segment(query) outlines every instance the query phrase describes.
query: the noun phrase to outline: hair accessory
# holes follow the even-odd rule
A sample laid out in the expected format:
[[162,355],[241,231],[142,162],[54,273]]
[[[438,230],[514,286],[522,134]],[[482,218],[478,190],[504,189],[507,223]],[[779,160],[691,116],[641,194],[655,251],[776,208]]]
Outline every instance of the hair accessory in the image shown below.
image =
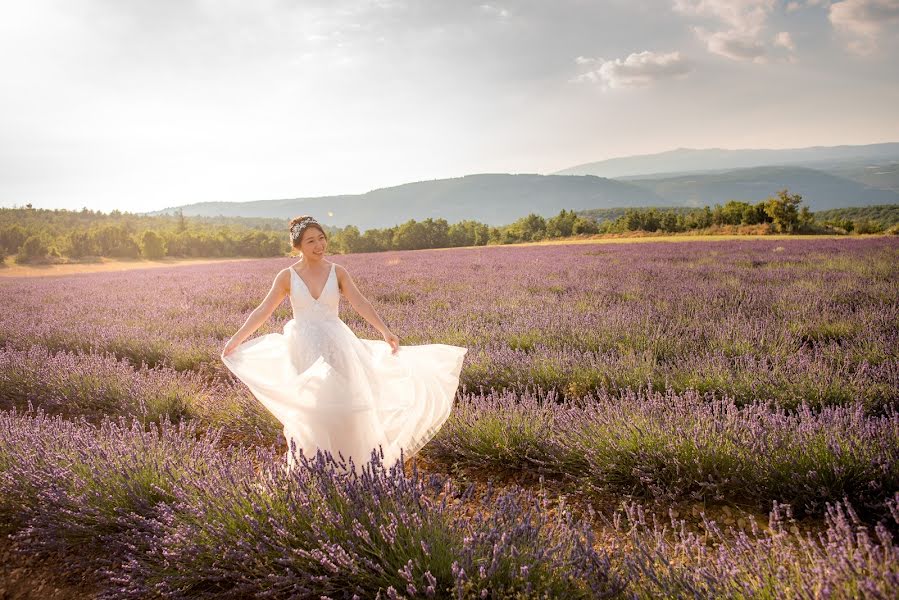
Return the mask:
[[300,239],[304,230],[311,224],[320,225],[313,217],[309,216],[302,219],[294,224],[290,229],[292,242],[294,243]]

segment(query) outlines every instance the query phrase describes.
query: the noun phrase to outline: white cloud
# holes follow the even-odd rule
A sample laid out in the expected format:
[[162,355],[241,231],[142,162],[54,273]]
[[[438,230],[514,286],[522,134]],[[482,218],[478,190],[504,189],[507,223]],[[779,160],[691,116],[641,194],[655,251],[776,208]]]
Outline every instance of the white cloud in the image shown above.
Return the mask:
[[763,28],[769,15],[775,4],[774,0],[674,0],[674,9],[684,14],[702,17],[710,17],[719,19],[729,26],[731,30],[747,35],[757,35]]
[[844,34],[848,41],[847,45],[853,51],[859,54],[869,54],[873,52],[884,33],[895,29],[899,22],[899,0],[845,0],[835,3],[830,6],[829,18],[835,29]]
[[692,66],[679,52],[659,53],[648,51],[637,53],[632,53],[624,59],[604,60],[600,59],[587,59],[580,57],[574,60],[579,64],[587,64],[593,62],[600,62],[599,68],[579,75],[572,80],[576,82],[594,82],[601,83],[604,89],[612,89],[634,87],[644,87],[662,79],[684,76],[692,70]]
[[489,4],[483,4],[479,6],[481,10],[489,14],[495,15],[501,18],[505,18],[509,16],[508,10]]
[[783,31],[776,34],[774,42],[775,46],[780,46],[792,51],[795,50],[795,44],[789,32]]
[[766,47],[755,37],[736,30],[711,32],[701,27],[694,27],[693,29],[698,38],[704,42],[711,53],[735,60],[748,60],[761,63],[766,61]]
[[[792,46],[780,43],[780,34],[771,41],[766,32],[768,18],[775,6],[775,0],[673,0],[673,10],[686,15],[720,21],[724,25],[723,29],[711,30],[701,26],[691,27],[698,38],[705,43],[709,52],[734,60],[749,61],[760,63],[769,62],[768,52],[770,44],[792,50]],[[799,7],[795,1],[787,6],[788,10],[794,10]]]

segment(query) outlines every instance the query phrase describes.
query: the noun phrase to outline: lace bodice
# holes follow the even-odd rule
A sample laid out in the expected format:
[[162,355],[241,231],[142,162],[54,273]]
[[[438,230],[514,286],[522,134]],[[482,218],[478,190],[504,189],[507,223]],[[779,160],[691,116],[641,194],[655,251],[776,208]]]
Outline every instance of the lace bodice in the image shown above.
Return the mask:
[[291,279],[290,300],[293,311],[294,318],[297,322],[330,318],[338,318],[338,309],[340,296],[336,273],[336,265],[332,263],[328,277],[320,295],[317,299],[312,296],[305,282],[291,265],[289,268],[291,272]]

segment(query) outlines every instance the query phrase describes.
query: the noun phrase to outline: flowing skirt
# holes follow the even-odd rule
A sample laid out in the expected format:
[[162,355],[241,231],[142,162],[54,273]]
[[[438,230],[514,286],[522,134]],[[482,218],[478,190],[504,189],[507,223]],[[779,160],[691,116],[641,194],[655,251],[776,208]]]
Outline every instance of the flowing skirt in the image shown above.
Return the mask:
[[293,467],[300,452],[311,458],[318,449],[329,451],[339,463],[341,455],[358,470],[370,460],[372,451],[383,452],[383,465],[389,468],[399,459],[401,449],[406,458],[412,456],[434,436],[449,417],[467,348],[442,344],[401,346],[395,356],[385,341],[361,339],[337,316],[301,320],[291,319],[285,325],[282,332],[259,336],[242,344],[230,354],[221,358],[231,372],[246,384],[256,398],[283,424],[288,446],[294,443],[297,457],[288,449],[287,464]]

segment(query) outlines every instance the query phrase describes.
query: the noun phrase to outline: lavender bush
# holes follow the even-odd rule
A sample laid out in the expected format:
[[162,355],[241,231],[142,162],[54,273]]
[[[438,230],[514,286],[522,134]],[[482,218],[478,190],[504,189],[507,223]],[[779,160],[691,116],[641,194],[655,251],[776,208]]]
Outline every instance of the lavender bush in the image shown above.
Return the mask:
[[137,422],[103,420],[99,428],[85,421],[71,422],[42,413],[21,415],[14,411],[0,411],[0,516],[21,551],[60,557],[74,578],[87,573],[100,578],[104,597],[235,598],[263,595],[267,597],[513,597],[523,594],[536,597],[602,597],[616,595],[626,585],[611,569],[609,560],[593,547],[592,531],[587,523],[575,524],[570,512],[551,516],[541,503],[520,490],[484,500],[497,508],[488,515],[469,516],[449,499],[464,501],[469,493],[433,476],[427,481],[414,470],[409,477],[397,466],[385,470],[377,455],[360,471],[319,452],[313,460],[301,455],[299,468],[287,471],[280,453],[261,449],[221,448],[216,433],[199,435],[192,423],[162,424],[147,431]]
[[739,406],[730,398],[703,397],[697,393],[656,392],[646,389],[615,396],[606,391],[576,401],[558,400],[554,394],[497,392],[484,396],[463,394],[443,428],[421,452],[424,457],[458,466],[492,471],[531,471],[563,479],[575,489],[590,493],[605,492],[671,500],[749,502],[767,512],[774,501],[791,503],[799,513],[823,514],[826,504],[848,499],[867,517],[886,517],[886,502],[899,488],[899,412],[891,408],[881,417],[866,416],[861,406],[831,407],[812,412],[806,405],[792,413],[761,403]]
[[[713,521],[703,518],[703,532],[690,531],[684,520],[672,517],[668,526],[648,518],[640,505],[629,504],[611,519],[603,518],[615,534],[610,550],[630,583],[628,594],[634,598],[711,598],[856,599],[888,600],[899,597],[899,549],[886,525],[880,522],[873,529],[861,524],[848,501],[827,505],[826,528],[816,535],[790,532],[792,516],[789,506],[774,505],[767,528],[761,529],[753,525],[751,532],[725,530]],[[893,529],[899,524],[899,497],[899,492],[888,501]]]
[[247,390],[221,382],[212,383],[190,371],[179,372],[167,367],[150,368],[145,364],[136,369],[109,353],[102,354],[60,351],[54,353],[37,344],[26,350],[0,348],[0,409],[39,407],[49,414],[59,414],[67,418],[81,417],[98,424],[103,418],[121,416],[138,418],[143,424],[160,421],[164,416],[175,423],[183,419],[195,419],[202,428],[222,427],[224,441],[257,444],[269,443],[278,436],[282,426]]
[[[740,403],[772,399],[787,407],[861,403],[873,414],[899,399],[899,240],[888,238],[740,240],[626,244],[585,244],[480,248],[338,256],[404,343],[444,342],[470,347],[461,381],[471,389],[519,389],[535,385],[575,398],[601,387],[616,392],[651,384],[657,389],[725,393]],[[264,296],[275,273],[295,260],[290,258],[178,267],[172,273],[155,270],[80,275],[63,278],[10,278],[0,294],[0,341],[22,350],[39,343],[53,350],[108,351],[135,364],[164,365],[218,379],[230,377],[217,357],[222,346]],[[341,316],[363,337],[378,337],[345,302]],[[280,331],[291,310],[286,302],[258,333]]]
[[[496,598],[677,598],[682,597],[893,598],[899,588],[899,551],[885,523],[870,528],[860,522],[847,502],[827,506],[826,527],[817,536],[795,530],[789,508],[775,505],[767,527],[744,532],[723,529],[706,517],[697,533],[672,514],[669,526],[647,518],[644,508],[627,502],[620,513],[575,515],[561,503],[552,509],[545,494],[538,498],[514,486],[504,493],[485,492],[472,516],[462,507],[472,499],[472,486],[462,491],[444,479],[382,468],[375,454],[362,471],[346,472],[331,456],[301,457],[299,468],[287,472],[278,453],[219,448],[214,434],[200,435],[190,423],[164,424],[147,432],[137,423],[105,421],[99,426],[13,411],[0,411],[0,513],[19,550],[54,555],[71,578],[91,575],[99,583],[101,598],[164,597]],[[894,526],[899,523],[899,492],[887,501]]]

